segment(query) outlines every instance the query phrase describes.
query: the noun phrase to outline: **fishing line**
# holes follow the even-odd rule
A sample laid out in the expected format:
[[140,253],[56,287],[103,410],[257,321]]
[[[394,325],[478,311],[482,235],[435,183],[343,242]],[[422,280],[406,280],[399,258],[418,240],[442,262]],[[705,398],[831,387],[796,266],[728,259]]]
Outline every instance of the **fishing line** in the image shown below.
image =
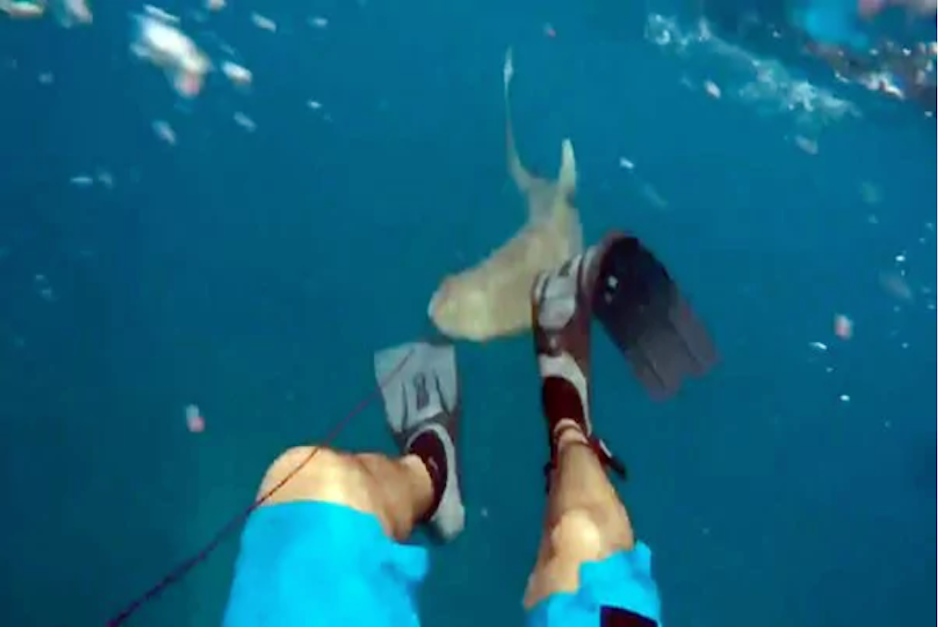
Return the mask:
[[111,619],[107,622],[108,627],[117,627],[123,624],[145,605],[156,598],[168,588],[182,579],[196,566],[208,558],[228,536],[244,523],[251,514],[277,492],[314,458],[321,449],[329,446],[346,427],[352,419],[366,409],[375,399],[381,395],[384,389],[401,370],[412,356],[415,350],[414,346],[384,379],[348,413],[336,422],[326,436],[322,445],[313,447],[310,453],[289,473],[275,485],[227,523],[206,543],[202,549],[179,564],[148,590],[135,599]]

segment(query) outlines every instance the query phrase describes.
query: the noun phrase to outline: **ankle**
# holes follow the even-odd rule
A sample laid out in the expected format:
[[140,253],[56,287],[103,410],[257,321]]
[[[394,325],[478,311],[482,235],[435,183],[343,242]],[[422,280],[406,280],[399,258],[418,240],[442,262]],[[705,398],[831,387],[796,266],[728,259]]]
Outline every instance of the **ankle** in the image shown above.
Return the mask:
[[417,462],[407,462],[420,467],[419,473],[431,484],[423,483],[424,489],[422,493],[430,496],[425,509],[423,518],[427,520],[434,516],[441,502],[446,487],[448,472],[448,461],[443,442],[440,440],[440,436],[429,430],[418,434],[409,444],[405,460],[413,459]]
[[414,506],[414,520],[419,521],[429,516],[435,500],[435,487],[433,479],[424,461],[417,455],[412,453],[399,458],[398,463],[405,474]]
[[551,434],[551,439],[553,447],[558,454],[570,445],[589,445],[589,438],[585,433],[582,424],[574,419],[565,418],[560,420],[555,424]]
[[563,422],[575,423],[585,435],[590,437],[591,432],[588,408],[586,385],[580,385],[565,376],[548,376],[543,379],[542,386],[542,400],[543,410],[547,423],[550,439],[554,441],[554,436]]

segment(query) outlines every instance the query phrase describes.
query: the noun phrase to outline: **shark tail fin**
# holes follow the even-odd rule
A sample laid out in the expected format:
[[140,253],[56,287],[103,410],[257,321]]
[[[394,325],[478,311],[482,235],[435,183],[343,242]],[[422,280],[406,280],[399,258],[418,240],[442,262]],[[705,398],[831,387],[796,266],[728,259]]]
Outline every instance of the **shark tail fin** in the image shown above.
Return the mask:
[[577,169],[573,145],[570,139],[566,138],[562,143],[562,158],[557,180],[558,188],[565,194],[570,195],[574,193],[577,183]]
[[526,170],[521,161],[515,141],[510,102],[510,85],[514,74],[512,48],[508,48],[506,52],[503,72],[504,78],[505,133],[506,137],[506,149],[509,172],[518,189],[524,193],[533,187],[534,180],[532,174]]

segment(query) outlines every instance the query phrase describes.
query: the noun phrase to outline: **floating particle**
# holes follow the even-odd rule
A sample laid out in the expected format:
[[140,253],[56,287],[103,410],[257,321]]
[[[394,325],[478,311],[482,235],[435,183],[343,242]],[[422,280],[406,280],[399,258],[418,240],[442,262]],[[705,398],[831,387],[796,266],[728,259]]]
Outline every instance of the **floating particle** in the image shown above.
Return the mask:
[[225,8],[226,4],[225,0],[206,0],[205,5],[206,9],[212,12],[216,12],[220,11]]
[[35,19],[43,16],[45,12],[45,2],[36,2],[29,0],[0,0],[0,11],[6,13],[10,18],[17,19]]
[[309,100],[307,103],[308,108],[312,110],[319,110],[321,109],[323,105],[319,102],[315,100]]
[[157,7],[148,4],[144,6],[144,13],[148,16],[166,23],[173,24],[178,24],[180,21],[178,17]]
[[859,192],[864,203],[872,205],[878,204],[882,201],[883,195],[880,189],[873,183],[867,181],[860,183]]
[[67,28],[74,26],[88,25],[93,22],[93,16],[86,0],[51,0],[51,6],[59,24]]
[[272,33],[277,31],[277,24],[271,19],[257,13],[252,13],[251,18],[252,21],[255,26],[261,29]]
[[799,135],[794,138],[795,144],[802,150],[808,154],[813,155],[818,154],[819,150],[818,144],[816,141],[804,136]]
[[624,157],[619,158],[619,167],[629,170],[633,170],[635,168],[635,164],[631,161]]
[[177,137],[174,130],[172,128],[169,123],[163,120],[156,120],[152,123],[152,127],[157,137],[162,141],[170,145],[175,145],[177,142]]
[[837,337],[844,340],[848,340],[852,338],[854,329],[854,324],[852,320],[843,314],[836,314],[834,321],[834,332]]
[[192,433],[196,434],[204,432],[205,428],[205,420],[198,406],[194,404],[191,404],[185,407],[185,419],[188,430]]
[[809,343],[810,348],[820,352],[824,352],[828,350],[828,346],[824,343],[819,341],[814,341]]
[[551,24],[547,23],[543,25],[543,32],[545,36],[551,38],[555,38],[558,34]]
[[246,130],[250,132],[255,131],[257,127],[254,121],[249,117],[245,114],[241,112],[236,112],[233,116],[233,120],[240,126]]
[[847,394],[842,394],[839,396],[839,400],[844,403],[848,403],[851,399],[851,397]]
[[879,282],[882,288],[891,295],[900,300],[909,302],[913,300],[914,293],[912,289],[904,277],[900,273],[893,271],[884,271],[879,274]]
[[115,182],[113,174],[109,171],[104,169],[98,169],[96,173],[96,179],[98,183],[109,189],[113,189]]
[[145,60],[162,69],[177,93],[186,98],[195,97],[201,90],[205,76],[211,67],[208,57],[199,49],[190,37],[177,28],[178,19],[158,9],[147,6],[144,13],[134,17],[135,32],[131,50],[140,59]]
[[70,178],[70,183],[75,186],[80,187],[89,187],[94,184],[94,179],[90,176],[82,174],[83,175],[76,175]]
[[317,16],[309,19],[308,23],[312,26],[316,28],[323,29],[327,28],[329,23],[327,18],[319,16]]
[[900,99],[904,99],[905,95],[902,85],[898,81],[898,77],[885,73],[875,76],[874,83],[869,82],[869,88],[875,90],[879,90],[886,94]]
[[221,66],[221,70],[228,80],[233,84],[239,86],[248,86],[252,81],[253,76],[251,71],[240,65],[230,61],[224,61]]
[[709,80],[704,83],[704,88],[707,94],[711,96],[716,99],[721,97],[721,91],[719,87],[713,82]]
[[652,205],[659,209],[664,209],[668,208],[668,202],[651,184],[645,183],[641,186],[641,193]]
[[37,80],[41,85],[51,85],[54,81],[54,76],[52,72],[44,72],[38,75]]
[[54,302],[56,299],[54,292],[47,278],[42,274],[36,274],[33,281],[35,290],[40,297],[47,302]]
[[202,89],[203,81],[203,75],[199,73],[189,72],[180,72],[173,81],[174,87],[179,94],[187,98],[192,98],[198,95]]

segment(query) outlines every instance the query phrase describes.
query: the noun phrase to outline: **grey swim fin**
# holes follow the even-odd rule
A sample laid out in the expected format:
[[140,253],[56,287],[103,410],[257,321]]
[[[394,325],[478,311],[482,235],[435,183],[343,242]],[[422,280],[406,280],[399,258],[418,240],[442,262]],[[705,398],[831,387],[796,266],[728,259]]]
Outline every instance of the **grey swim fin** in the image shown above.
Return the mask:
[[377,352],[374,357],[375,375],[380,383],[391,376],[392,380],[382,388],[387,420],[392,431],[397,436],[406,434],[422,423],[427,416],[443,410],[455,416],[459,413],[459,395],[455,351],[452,345],[434,345],[422,342],[404,344]]
[[437,508],[430,517],[430,523],[435,532],[444,539],[451,539],[464,528],[465,514],[459,484],[457,441],[461,404],[455,350],[452,345],[419,342],[405,344],[380,351],[374,355],[374,366],[376,377],[382,388],[387,423],[403,455],[410,451],[412,442],[422,434],[432,432],[440,442],[446,458],[447,473],[443,495]]

